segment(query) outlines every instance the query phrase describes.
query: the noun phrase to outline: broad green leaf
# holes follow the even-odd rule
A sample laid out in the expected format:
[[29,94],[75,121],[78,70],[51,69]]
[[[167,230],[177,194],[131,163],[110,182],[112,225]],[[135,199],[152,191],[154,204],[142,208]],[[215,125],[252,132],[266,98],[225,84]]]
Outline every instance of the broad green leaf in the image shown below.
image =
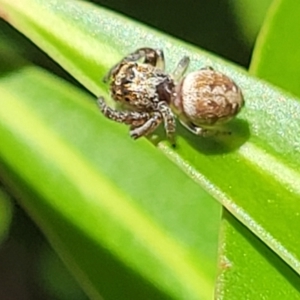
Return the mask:
[[300,114],[299,100],[277,90],[265,83],[250,77],[243,71],[223,61],[176,40],[142,26],[118,15],[84,2],[76,1],[49,1],[27,0],[16,2],[1,0],[2,16],[36,43],[95,94],[99,94],[103,86],[98,80],[120,57],[138,47],[147,45],[164,49],[169,65],[173,66],[184,55],[190,55],[192,63],[190,71],[205,65],[210,65],[232,77],[242,88],[246,101],[246,106],[239,119],[229,125],[234,135],[206,139],[194,136],[179,127],[178,132],[177,149],[172,149],[166,141],[156,141],[157,147],[176,163],[196,181],[204,187],[232,213],[299,273],[300,269],[300,237],[298,226],[300,220],[299,193],[300,175],[298,171],[300,162],[298,133],[300,129],[300,123],[297,118]]
[[231,300],[246,299],[263,299],[267,300],[280,299],[285,300],[294,299],[292,300],[300,299],[300,279],[298,274],[286,264],[271,250],[265,245],[253,234],[224,209],[220,235],[219,272],[218,280],[216,285],[217,299]]
[[[299,82],[300,70],[300,41],[299,37],[300,33],[300,20],[299,16],[300,10],[300,2],[291,0],[275,0],[268,14],[258,38],[254,52],[250,70],[251,73],[272,83],[300,97],[300,86]],[[296,119],[298,117],[294,115]]]
[[[1,73],[0,81],[0,135],[1,139],[0,156],[1,173],[4,181],[17,196],[20,202],[40,227],[92,299],[145,299],[208,299],[212,297],[215,274],[217,231],[219,216],[219,207],[203,190],[144,139],[134,143],[127,137],[125,128],[99,117],[99,112],[90,97],[75,88],[32,66],[25,66]],[[9,61],[6,56],[1,58],[5,61]],[[180,181],[180,189],[176,188]]]

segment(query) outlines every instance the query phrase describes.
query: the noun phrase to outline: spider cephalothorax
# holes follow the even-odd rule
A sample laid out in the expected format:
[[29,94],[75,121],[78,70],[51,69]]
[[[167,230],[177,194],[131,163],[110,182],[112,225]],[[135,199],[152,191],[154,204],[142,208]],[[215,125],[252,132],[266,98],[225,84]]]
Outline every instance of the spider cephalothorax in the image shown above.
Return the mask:
[[171,100],[171,96],[174,91],[174,85],[173,81],[169,75],[165,74],[162,70],[158,69],[151,65],[147,64],[142,64],[134,62],[127,62],[126,64],[122,63],[116,72],[112,76],[110,88],[111,94],[114,100],[118,101],[135,110],[142,111],[146,110],[150,112],[156,110],[159,102],[165,102],[169,104]]
[[175,86],[172,77],[164,72],[164,63],[163,54],[160,50],[156,50],[148,48],[141,48],[126,57],[113,67],[108,73],[103,81],[110,81],[110,89],[112,98],[123,106],[126,110],[115,110],[107,106],[103,97],[98,97],[98,103],[102,112],[110,119],[130,125],[130,135],[135,138],[146,135],[154,131],[161,122],[164,122],[165,130],[169,139],[173,142],[175,130],[175,118],[169,106]]
[[241,91],[235,83],[227,76],[208,67],[191,73],[184,77],[185,72],[189,64],[189,58],[186,56],[181,59],[174,71],[170,75],[165,72],[164,56],[161,50],[149,48],[141,48],[122,59],[119,63],[110,69],[103,81],[110,83],[110,89],[112,98],[121,105],[121,110],[112,109],[106,104],[103,97],[98,97],[98,105],[105,116],[118,122],[130,125],[130,135],[135,139],[153,132],[163,121],[168,138],[174,143],[175,125],[175,114],[184,126],[197,135],[205,135],[209,132],[220,132],[217,127],[233,118],[240,110],[244,103]]

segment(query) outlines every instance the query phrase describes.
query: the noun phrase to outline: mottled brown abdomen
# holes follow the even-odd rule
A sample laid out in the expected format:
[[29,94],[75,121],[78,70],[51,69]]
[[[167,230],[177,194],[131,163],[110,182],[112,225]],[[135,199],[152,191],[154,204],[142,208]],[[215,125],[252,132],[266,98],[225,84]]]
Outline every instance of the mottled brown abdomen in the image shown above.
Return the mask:
[[240,110],[244,103],[243,96],[240,89],[238,87],[229,77],[221,73],[211,69],[201,69],[201,70],[188,74],[182,81],[178,90],[176,99],[174,103],[178,111],[194,124],[203,127],[212,127],[226,122],[233,118]]

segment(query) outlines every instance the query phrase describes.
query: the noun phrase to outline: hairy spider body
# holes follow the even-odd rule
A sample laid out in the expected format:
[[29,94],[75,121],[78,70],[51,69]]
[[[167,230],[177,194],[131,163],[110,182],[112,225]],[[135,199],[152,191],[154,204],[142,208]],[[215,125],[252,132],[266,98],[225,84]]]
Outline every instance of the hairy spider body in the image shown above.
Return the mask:
[[173,79],[162,71],[150,65],[133,62],[127,62],[129,63],[122,64],[116,74],[112,76],[113,80],[111,82],[110,89],[113,99],[136,111],[156,111],[158,107],[158,103],[163,102],[170,103],[171,97],[174,87]]
[[[134,138],[138,138],[144,135],[148,135],[156,129],[161,122],[164,122],[166,132],[169,139],[174,143],[175,123],[175,118],[169,106],[175,86],[171,77],[164,72],[164,63],[163,54],[160,50],[156,50],[148,48],[141,48],[126,57],[113,67],[109,72],[104,79],[105,83],[110,79],[110,90],[112,98],[121,105],[121,107],[127,109],[127,111],[117,111],[108,107],[102,97],[98,97],[98,105],[105,116],[113,120],[130,125],[130,135]],[[145,60],[140,62],[141,58]]]
[[205,135],[209,132],[221,132],[214,127],[232,119],[239,111],[244,104],[242,93],[235,83],[227,76],[210,68],[205,68],[189,74],[185,77],[183,76],[189,64],[189,58],[185,56],[181,59],[174,71],[170,74],[166,74],[163,52],[157,49],[147,48],[141,48],[130,54],[110,69],[108,73],[104,78],[104,82],[109,82],[111,97],[120,104],[121,110],[116,110],[106,105],[103,97],[98,97],[98,105],[103,114],[108,118],[118,122],[130,125],[130,135],[135,138],[150,134],[163,122],[167,136],[174,145],[175,121],[173,110],[183,125],[192,132],[198,135]]

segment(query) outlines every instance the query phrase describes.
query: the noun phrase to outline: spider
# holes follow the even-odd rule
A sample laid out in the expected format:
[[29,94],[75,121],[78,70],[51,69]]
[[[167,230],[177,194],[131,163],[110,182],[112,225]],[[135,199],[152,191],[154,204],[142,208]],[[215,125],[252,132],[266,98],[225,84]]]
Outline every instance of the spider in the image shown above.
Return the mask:
[[211,132],[216,133],[221,131],[215,128],[231,119],[239,112],[244,103],[242,93],[236,84],[227,76],[208,67],[184,76],[190,61],[189,57],[185,56],[180,60],[175,69],[171,74],[166,73],[164,55],[162,50],[149,48],[140,48],[127,56],[109,70],[103,80],[105,83],[110,82],[111,97],[120,104],[122,110],[116,110],[108,106],[102,96],[98,98],[97,103],[102,113],[109,119],[130,125],[130,135],[135,139],[151,133],[163,122],[168,139],[175,145],[175,114],[186,128],[195,134],[204,136]]

